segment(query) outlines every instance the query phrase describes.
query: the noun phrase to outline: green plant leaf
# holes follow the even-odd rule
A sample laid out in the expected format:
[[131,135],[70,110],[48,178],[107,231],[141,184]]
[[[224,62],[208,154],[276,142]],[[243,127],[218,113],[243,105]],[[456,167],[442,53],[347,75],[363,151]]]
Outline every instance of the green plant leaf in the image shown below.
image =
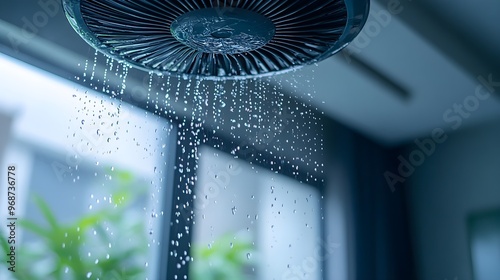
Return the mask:
[[[0,235],[0,245],[3,250],[3,252],[7,253],[9,251],[10,247],[6,238],[2,235]],[[2,254],[2,261],[4,258],[5,254]]]
[[[26,229],[36,234],[39,240],[32,242],[33,248],[24,244],[19,248],[19,254],[24,256],[23,275],[19,274],[18,280],[39,280],[43,279],[60,280],[70,278],[78,280],[85,279],[88,272],[93,272],[91,279],[119,280],[144,279],[145,266],[143,264],[147,251],[147,245],[144,221],[138,219],[138,224],[127,222],[129,209],[147,188],[136,186],[132,172],[116,171],[112,175],[118,179],[115,184],[110,187],[110,195],[112,204],[104,204],[96,210],[78,217],[69,224],[59,223],[49,206],[40,196],[34,196],[35,205],[39,208],[48,225],[39,221],[20,220],[20,225]],[[43,261],[51,264],[51,271],[44,275],[34,275],[39,272],[29,269],[34,264],[41,264]],[[0,248],[7,249],[5,238],[0,243]],[[92,256],[98,258],[98,262],[93,258],[83,257],[88,251]],[[145,242],[126,242],[132,237]],[[111,240],[116,241],[116,247],[113,242],[113,248],[107,248]],[[114,235],[110,236],[107,226],[111,228]],[[33,249],[37,247],[37,255],[27,256],[34,253]],[[91,229],[96,230],[97,236],[92,235]],[[103,254],[111,254],[105,258]],[[69,269],[69,273],[65,273],[65,269]]]
[[59,226],[55,217],[55,216],[48,205],[40,196],[36,195],[33,196],[35,203],[41,211],[41,212],[48,222],[51,227],[55,229],[59,227]]
[[86,215],[79,219],[77,223],[77,227],[80,227],[80,230],[84,231],[89,228],[103,221],[108,214],[108,211],[102,210],[100,211]]
[[120,181],[128,183],[126,182],[128,182],[132,181],[134,176],[133,175],[131,172],[125,171],[117,170],[113,172],[113,175],[117,177]]
[[36,224],[35,223],[25,219],[19,219],[18,222],[20,226],[32,232],[41,237],[50,238],[50,232],[47,230]]

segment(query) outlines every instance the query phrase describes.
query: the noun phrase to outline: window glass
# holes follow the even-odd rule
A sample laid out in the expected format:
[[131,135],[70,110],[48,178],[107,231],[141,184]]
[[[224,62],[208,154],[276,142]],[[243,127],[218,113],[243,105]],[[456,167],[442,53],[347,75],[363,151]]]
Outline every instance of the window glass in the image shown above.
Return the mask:
[[473,266],[474,276],[476,280],[492,280],[497,279],[500,274],[500,269],[498,265],[500,261],[500,210],[499,210],[472,215],[469,219],[468,223],[471,249],[471,257]]
[[[16,194],[16,274],[10,274],[2,267],[0,279],[11,279],[14,275],[21,279],[81,279],[82,275],[89,279],[157,279],[163,201],[165,158],[171,156],[168,137],[175,137],[170,124],[163,119],[148,114],[127,104],[86,89],[5,56],[0,56],[0,74],[3,78],[0,100],[0,122],[4,147],[0,151],[2,194],[8,193],[4,188],[7,181],[6,172],[8,166],[15,166]],[[0,204],[0,218],[5,221],[7,217],[7,201],[3,195]],[[9,233],[3,228],[2,250],[9,252],[9,247],[4,246]],[[6,254],[2,253],[1,266],[9,266]]]
[[318,189],[298,182],[292,179],[252,165],[209,147],[202,147],[195,191],[194,217],[192,252],[193,261],[190,268],[191,278],[197,280],[208,279],[227,280],[243,279],[247,280],[260,279],[264,280],[279,279],[321,279],[321,231],[320,194]]
[[[166,252],[179,260],[174,248],[168,248],[163,243],[177,243],[186,241],[175,234],[167,241],[165,235],[180,218],[170,221],[170,211],[161,210],[180,206],[164,200],[165,193],[174,191],[172,199],[179,198],[180,185],[167,190],[167,182],[178,182],[164,175],[173,173],[175,166],[167,166],[175,156],[172,138],[179,136],[172,125],[163,119],[138,109],[128,104],[87,89],[0,54],[0,75],[5,78],[0,96],[0,123],[3,133],[0,143],[0,157],[3,170],[10,166],[16,167],[16,216],[20,219],[16,231],[18,275],[24,279],[77,279],[83,275],[88,279],[158,279],[158,271],[170,265],[161,261],[160,256]],[[321,195],[318,189],[290,178],[247,163],[215,149],[203,145],[195,183],[194,220],[192,241],[181,254],[189,257],[181,264],[190,263],[189,279],[235,279],[321,279],[324,244],[321,240]],[[11,279],[12,275],[4,268],[0,273],[0,279]],[[3,251],[10,252],[5,239],[1,242]],[[2,254],[2,265],[8,267],[6,254]],[[7,200],[1,200],[0,209],[7,209]],[[6,220],[8,213],[1,211],[0,218]],[[2,171],[0,178],[4,183],[7,179]],[[189,212],[185,222],[191,223]],[[2,236],[9,236],[4,227]],[[177,274],[171,269],[168,277]]]

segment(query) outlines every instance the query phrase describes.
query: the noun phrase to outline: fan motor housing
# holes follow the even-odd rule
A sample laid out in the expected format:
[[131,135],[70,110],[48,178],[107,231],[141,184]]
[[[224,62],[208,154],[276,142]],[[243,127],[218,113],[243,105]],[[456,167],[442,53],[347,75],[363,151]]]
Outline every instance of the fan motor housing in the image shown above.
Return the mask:
[[219,54],[234,54],[243,53],[255,50],[265,45],[271,41],[274,36],[276,29],[272,21],[262,15],[245,9],[235,8],[225,11],[218,8],[205,8],[186,13],[175,20],[170,27],[172,35],[180,42],[191,48],[200,52]]
[[87,43],[107,55],[147,71],[189,78],[193,77],[209,79],[242,79],[259,77],[288,71],[323,60],[341,50],[358,35],[367,19],[369,8],[369,0],[163,0],[132,0],[128,1],[112,0],[63,0],[66,15],[71,25]]

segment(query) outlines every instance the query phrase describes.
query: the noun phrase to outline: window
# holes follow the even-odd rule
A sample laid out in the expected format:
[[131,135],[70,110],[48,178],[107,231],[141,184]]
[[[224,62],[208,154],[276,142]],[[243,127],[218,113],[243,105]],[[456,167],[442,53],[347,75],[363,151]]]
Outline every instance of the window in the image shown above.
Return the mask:
[[500,210],[495,210],[481,213],[477,213],[469,217],[468,222],[468,233],[470,241],[470,248],[474,279],[479,280],[490,280],[497,279],[500,274],[500,270],[498,266],[500,259]]
[[[0,146],[2,168],[12,164],[16,166],[18,181],[17,195],[18,217],[22,218],[16,236],[19,246],[19,269],[27,279],[73,279],[83,274],[89,279],[213,279],[222,280],[321,279],[324,275],[322,255],[323,247],[322,192],[316,177],[299,172],[296,165],[277,164],[276,158],[266,159],[267,154],[259,152],[252,160],[242,154],[231,154],[227,148],[233,144],[223,139],[226,145],[213,144],[212,139],[222,139],[210,134],[204,144],[190,137],[193,128],[156,116],[152,107],[150,112],[79,86],[7,57],[0,56],[0,73],[5,79],[0,97],[0,124],[4,132]],[[181,147],[195,147],[199,150],[199,168],[195,168],[196,158]],[[316,182],[316,186],[301,183],[300,178]],[[3,269],[0,279],[12,276]],[[0,201],[2,209],[6,208],[5,201]],[[280,121],[277,117],[268,126]]]
[[320,192],[316,188],[302,184],[295,180],[272,172],[261,167],[256,167],[213,148],[203,147],[200,151],[201,156],[195,192],[194,217],[191,274],[195,280],[208,279],[228,280],[233,279],[260,279],[264,280],[279,279],[321,279],[321,269],[319,261],[316,256],[321,236]]
[[[162,238],[163,197],[165,180],[165,158],[171,156],[174,130],[166,120],[146,114],[130,105],[108,98],[5,56],[0,56],[0,74],[4,78],[0,98],[0,122],[2,126],[2,141],[6,146],[0,152],[2,170],[13,164],[16,168],[16,215],[19,219],[16,230],[17,276],[23,279],[78,279],[83,275],[90,279],[157,279]],[[6,220],[7,201],[3,198],[0,202],[2,219]],[[0,279],[10,279],[14,275],[2,268]],[[3,187],[7,179],[2,171],[0,178]]]

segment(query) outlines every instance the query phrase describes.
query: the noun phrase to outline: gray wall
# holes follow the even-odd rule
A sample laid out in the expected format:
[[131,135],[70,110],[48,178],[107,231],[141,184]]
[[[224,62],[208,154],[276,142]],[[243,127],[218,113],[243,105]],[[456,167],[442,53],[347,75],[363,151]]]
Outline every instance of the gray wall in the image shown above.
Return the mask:
[[471,213],[500,207],[500,121],[455,134],[449,135],[448,139],[437,147],[435,153],[426,158],[425,163],[416,169],[409,182],[407,188],[414,247],[417,268],[419,279],[473,279],[466,226],[467,218]]

